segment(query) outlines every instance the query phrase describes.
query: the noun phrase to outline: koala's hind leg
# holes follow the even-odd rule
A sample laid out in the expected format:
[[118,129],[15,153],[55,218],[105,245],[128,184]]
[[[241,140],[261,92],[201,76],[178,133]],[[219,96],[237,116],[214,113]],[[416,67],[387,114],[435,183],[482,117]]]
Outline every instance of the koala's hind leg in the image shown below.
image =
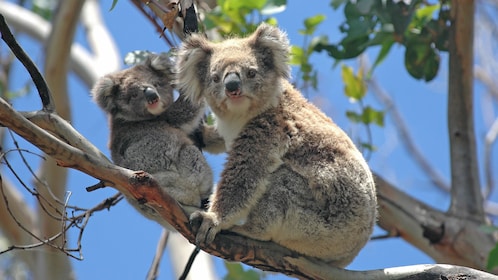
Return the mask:
[[187,182],[187,180],[176,171],[163,170],[163,171],[158,172],[150,174],[160,183],[161,190],[165,192],[173,198],[183,206],[190,206],[200,208],[201,204],[201,199],[198,191],[192,185]]
[[292,231],[292,228],[282,228],[286,226],[286,220],[293,219],[294,213],[296,206],[296,195],[300,195],[295,189],[300,189],[304,193],[307,186],[306,180],[298,174],[291,170],[287,166],[283,165],[271,174],[266,193],[262,197],[251,211],[246,221],[239,221],[239,225],[233,228],[233,231],[261,240],[275,240],[275,236],[280,236],[283,232]]
[[212,171],[201,151],[193,145],[188,145],[181,148],[179,153],[179,157],[178,170],[179,174],[184,178],[186,184],[190,185],[193,189],[197,190],[201,197],[201,199],[207,199],[211,195],[213,187],[213,176]]

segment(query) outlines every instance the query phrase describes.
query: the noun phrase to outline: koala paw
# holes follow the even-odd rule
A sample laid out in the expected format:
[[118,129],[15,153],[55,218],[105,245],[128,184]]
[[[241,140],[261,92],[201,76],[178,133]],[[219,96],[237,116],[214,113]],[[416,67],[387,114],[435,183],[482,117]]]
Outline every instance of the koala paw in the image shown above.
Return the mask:
[[196,245],[202,244],[207,245],[214,241],[216,235],[221,229],[220,223],[216,214],[212,212],[197,211],[192,213],[190,217],[190,223],[192,227],[194,232],[196,232]]

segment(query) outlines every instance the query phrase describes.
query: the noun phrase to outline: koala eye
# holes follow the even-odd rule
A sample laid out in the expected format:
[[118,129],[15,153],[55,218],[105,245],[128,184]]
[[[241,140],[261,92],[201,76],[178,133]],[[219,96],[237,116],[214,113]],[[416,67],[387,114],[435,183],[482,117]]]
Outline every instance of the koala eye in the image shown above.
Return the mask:
[[215,74],[213,74],[211,78],[213,79],[211,80],[215,83],[219,83],[220,82],[220,78],[219,75]]
[[254,78],[256,75],[256,70],[254,69],[249,69],[247,73],[247,77],[250,78]]

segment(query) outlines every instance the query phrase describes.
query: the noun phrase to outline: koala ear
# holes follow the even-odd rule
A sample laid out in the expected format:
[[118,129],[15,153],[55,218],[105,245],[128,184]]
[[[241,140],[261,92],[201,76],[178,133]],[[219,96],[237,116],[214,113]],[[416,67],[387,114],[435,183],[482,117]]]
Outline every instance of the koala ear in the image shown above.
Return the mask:
[[173,72],[173,62],[171,58],[165,53],[162,53],[157,55],[152,53],[149,57],[149,64],[152,69],[156,71],[162,72],[168,76],[172,76]]
[[92,94],[94,102],[96,102],[101,108],[107,112],[112,114],[115,108],[113,100],[115,93],[117,89],[117,86],[112,78],[108,76],[105,76],[100,79],[97,82],[94,86],[92,90]]
[[178,53],[176,64],[176,84],[180,92],[193,102],[196,103],[200,103],[202,99],[204,85],[209,74],[209,60],[213,50],[212,44],[199,34],[193,34],[184,41]]
[[267,67],[276,71],[284,78],[290,78],[290,67],[288,63],[290,47],[288,38],[286,33],[276,27],[270,25],[263,22],[248,39],[252,48],[261,53],[264,62]]

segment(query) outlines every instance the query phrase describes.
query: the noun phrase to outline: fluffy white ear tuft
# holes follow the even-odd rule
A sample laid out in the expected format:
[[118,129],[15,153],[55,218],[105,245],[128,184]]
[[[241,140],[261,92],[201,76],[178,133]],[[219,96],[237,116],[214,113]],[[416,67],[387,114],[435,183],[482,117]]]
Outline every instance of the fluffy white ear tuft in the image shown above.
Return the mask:
[[262,51],[264,55],[264,62],[268,67],[273,69],[279,73],[283,77],[287,79],[290,78],[290,74],[291,70],[289,64],[288,64],[290,48],[288,37],[286,33],[278,28],[262,22],[258,27],[254,33],[249,37],[253,49]]
[[164,72],[167,74],[172,74],[173,64],[173,62],[171,58],[165,53],[160,53],[162,54],[154,55],[156,54],[152,55],[149,56],[150,60],[150,65],[152,69],[159,71]]
[[210,56],[213,50],[210,42],[200,35],[194,34],[186,39],[182,45],[178,53],[176,67],[176,84],[180,92],[193,102],[198,103],[202,102],[203,90],[203,86],[207,77],[209,74],[209,62]]
[[113,79],[107,76],[105,76],[99,79],[92,89],[92,96],[94,101],[104,110],[108,112],[111,112],[113,106],[112,102],[115,89],[116,85]]

